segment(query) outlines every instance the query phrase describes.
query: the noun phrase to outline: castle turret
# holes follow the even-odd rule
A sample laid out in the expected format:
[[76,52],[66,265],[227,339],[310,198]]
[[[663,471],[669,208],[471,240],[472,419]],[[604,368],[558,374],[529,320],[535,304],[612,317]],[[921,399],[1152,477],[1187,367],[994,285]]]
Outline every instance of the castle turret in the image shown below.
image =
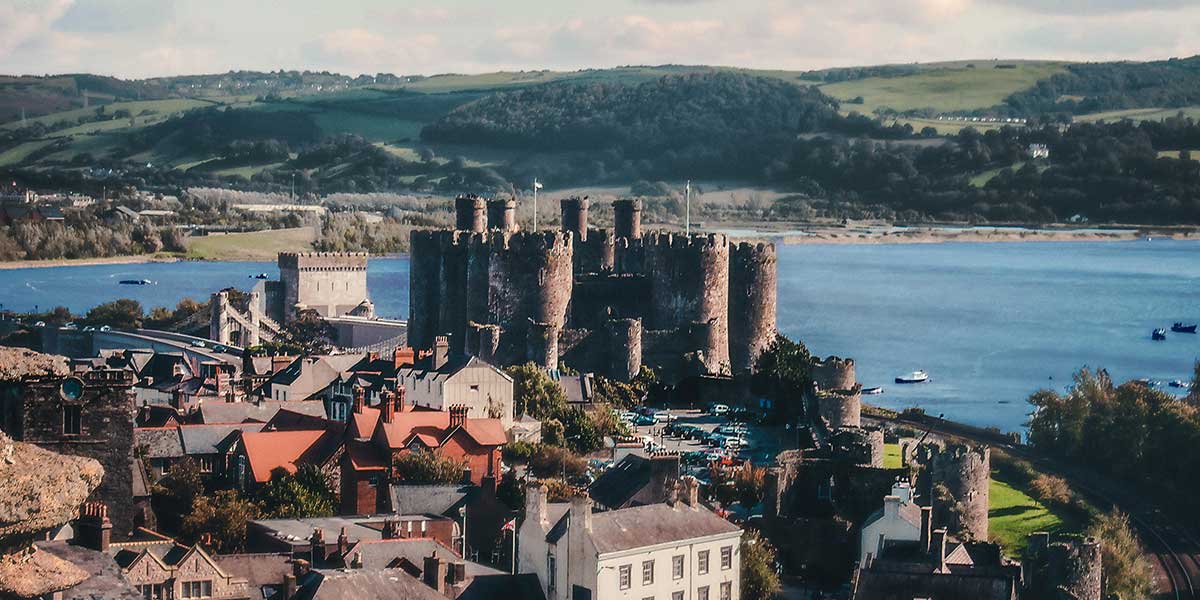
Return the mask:
[[711,355],[705,361],[720,365],[729,365],[728,324],[729,266],[729,246],[726,236],[718,234],[678,236],[667,233],[654,233],[646,244],[646,271],[651,283],[650,329],[674,329],[688,326],[693,323],[711,323],[712,331]]
[[1036,532],[1030,535],[1022,566],[1027,595],[1039,598],[1061,597],[1077,600],[1099,600],[1104,597],[1103,586],[1102,543],[1095,538],[1065,539],[1051,543],[1049,532]]
[[493,199],[487,201],[487,223],[489,229],[505,232],[514,232],[518,230],[516,218],[516,201],[511,198],[503,198],[501,199]]
[[456,215],[456,230],[474,232],[484,232],[487,228],[487,222],[486,203],[484,199],[474,194],[457,196],[455,203]]
[[410,233],[410,281],[409,286],[410,308],[407,336],[408,344],[416,348],[427,348],[431,346],[438,329],[438,309],[440,301],[440,290],[439,277],[441,261],[439,239],[444,232],[415,230]]
[[933,501],[935,525],[946,527],[960,536],[972,540],[984,541],[988,539],[989,482],[990,474],[990,449],[986,446],[972,446],[955,443],[946,444],[944,448],[928,442],[920,447],[917,458],[926,471],[922,474],[924,490]]
[[608,337],[609,375],[623,382],[629,382],[640,372],[642,361],[642,322],[638,319],[612,319],[607,322]]
[[588,233],[588,210],[591,203],[587,196],[562,199],[560,203],[561,213],[561,229],[565,232],[571,232],[574,236],[576,242],[586,242]]
[[545,369],[556,370],[558,366],[558,339],[562,328],[546,323],[535,323],[529,323],[527,334],[527,348],[526,355],[528,360]]
[[613,202],[614,216],[614,234],[616,238],[641,239],[641,223],[642,201],[638,199],[620,199]]
[[730,252],[729,331],[730,346],[729,351],[732,370],[737,374],[753,370],[758,357],[772,342],[776,334],[777,264],[774,244],[758,244],[742,243],[732,247]]

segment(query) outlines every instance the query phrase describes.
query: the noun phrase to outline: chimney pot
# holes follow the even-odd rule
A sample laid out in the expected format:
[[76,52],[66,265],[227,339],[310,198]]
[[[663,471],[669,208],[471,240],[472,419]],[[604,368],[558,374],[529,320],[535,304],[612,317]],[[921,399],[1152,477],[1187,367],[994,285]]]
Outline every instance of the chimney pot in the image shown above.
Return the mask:
[[395,407],[394,393],[389,390],[385,390],[382,394],[382,402],[380,407],[381,411],[381,418],[385,423],[389,423],[393,422]]
[[433,366],[434,370],[440,369],[448,363],[449,357],[449,341],[447,336],[437,336],[434,343]]

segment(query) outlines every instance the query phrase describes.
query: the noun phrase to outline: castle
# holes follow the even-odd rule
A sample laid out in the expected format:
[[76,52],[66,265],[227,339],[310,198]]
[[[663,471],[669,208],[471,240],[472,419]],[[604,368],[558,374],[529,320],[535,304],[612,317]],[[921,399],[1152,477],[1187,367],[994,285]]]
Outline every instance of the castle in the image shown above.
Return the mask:
[[687,235],[665,232],[641,233],[641,200],[615,200],[613,230],[588,227],[589,198],[572,198],[561,201],[561,231],[518,232],[513,199],[457,198],[454,230],[413,231],[411,241],[409,344],[418,347],[431,347],[436,336],[448,335],[452,352],[463,352],[505,365],[531,361],[545,368],[556,369],[561,361],[573,368],[630,380],[645,365],[656,368],[667,381],[694,374],[735,374],[751,371],[758,356],[774,339],[776,323],[776,257],[774,244],[731,243],[724,234]]

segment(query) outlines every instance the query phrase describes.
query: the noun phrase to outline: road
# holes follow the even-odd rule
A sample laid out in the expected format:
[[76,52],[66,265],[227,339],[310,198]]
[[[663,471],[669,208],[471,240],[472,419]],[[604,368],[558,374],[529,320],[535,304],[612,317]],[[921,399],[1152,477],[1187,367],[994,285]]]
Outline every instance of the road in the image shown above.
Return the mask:
[[1013,456],[1031,462],[1039,471],[1065,479],[1071,487],[1097,507],[1115,506],[1128,515],[1147,549],[1153,556],[1158,586],[1158,598],[1180,600],[1197,600],[1195,582],[1200,583],[1200,548],[1195,531],[1191,527],[1173,521],[1147,498],[1128,488],[1103,479],[1096,475],[1035,454],[1026,446],[1002,440],[985,432],[973,432],[955,424],[931,418],[911,419],[902,417],[891,419],[864,416],[864,422],[891,422],[929,431],[936,435],[963,438],[976,443],[988,444]]

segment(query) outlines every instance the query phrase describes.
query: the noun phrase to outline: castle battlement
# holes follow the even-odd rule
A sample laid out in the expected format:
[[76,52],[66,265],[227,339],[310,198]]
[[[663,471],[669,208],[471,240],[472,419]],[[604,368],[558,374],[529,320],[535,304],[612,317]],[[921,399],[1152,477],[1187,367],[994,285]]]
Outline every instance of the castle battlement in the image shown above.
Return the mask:
[[287,269],[307,271],[334,271],[339,270],[350,271],[365,270],[369,256],[367,252],[283,252],[278,255],[277,264],[280,269]]

